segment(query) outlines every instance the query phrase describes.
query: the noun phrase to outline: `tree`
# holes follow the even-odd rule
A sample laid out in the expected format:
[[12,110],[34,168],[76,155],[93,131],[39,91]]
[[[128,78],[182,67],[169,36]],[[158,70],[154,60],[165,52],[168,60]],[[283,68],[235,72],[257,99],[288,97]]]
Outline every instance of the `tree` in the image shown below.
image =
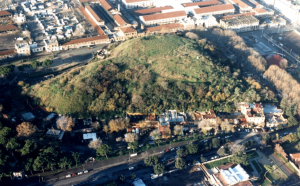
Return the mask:
[[136,141],[132,143],[127,144],[129,145],[129,146],[133,151],[134,152],[138,147],[138,142]]
[[135,133],[126,133],[125,140],[125,141],[129,143],[134,143],[132,142],[138,141],[138,135]]
[[25,165],[25,169],[26,171],[30,171],[31,173],[31,175],[33,175],[32,170],[33,166],[32,168],[33,164],[33,158],[29,158],[26,162]]
[[11,128],[7,127],[2,127],[2,125],[0,122],[0,144],[5,145],[7,142],[9,138],[8,136],[11,134]]
[[68,131],[68,132],[72,131],[72,127],[76,126],[75,125],[75,124],[72,118],[70,117],[65,116],[61,116],[57,121],[57,128],[60,129],[64,131]]
[[80,163],[80,154],[78,152],[74,152],[72,155],[73,158],[75,162],[77,168],[78,163]]
[[180,157],[184,156],[185,154],[185,152],[183,148],[179,148],[176,152],[176,154]]
[[34,141],[32,140],[27,139],[25,142],[25,146],[24,144],[23,148],[20,149],[21,155],[24,156],[29,154],[34,151],[37,147],[35,143],[34,145]]
[[6,148],[11,150],[15,150],[20,147],[20,145],[17,141],[17,139],[15,136],[14,138],[10,138],[7,143],[6,146]]
[[163,164],[159,163],[155,165],[154,168],[154,173],[157,174],[163,174],[165,171],[165,166]]
[[161,138],[161,134],[159,130],[158,129],[154,129],[156,130],[151,131],[149,136],[153,138],[154,139],[160,139]]
[[36,126],[32,124],[29,122],[22,122],[21,124],[16,127],[16,130],[18,134],[16,135],[19,137],[29,137],[37,131],[37,130]]
[[11,72],[11,69],[8,67],[6,67],[0,66],[0,75],[4,75],[5,76]]
[[137,177],[136,176],[133,172],[130,177],[131,180],[133,180]]
[[213,148],[218,148],[220,145],[220,140],[218,138],[214,138],[213,140],[212,138],[212,142]]
[[102,140],[101,139],[97,139],[92,141],[91,141],[88,146],[89,148],[97,150],[95,149],[97,149],[101,146],[102,142]]
[[164,138],[167,139],[171,137],[171,132],[170,128],[165,128],[164,131]]
[[196,154],[198,151],[198,146],[195,144],[191,143],[187,145],[186,148],[189,154]]
[[104,125],[103,128],[103,132],[105,132],[107,134],[109,131],[109,129],[107,125]]
[[277,124],[277,129],[279,130],[283,129],[283,127],[280,123],[278,126]]
[[288,119],[288,126],[294,126],[298,124],[298,123],[295,117],[294,116],[290,116]]
[[230,157],[230,159],[233,163],[237,164],[241,164],[245,166],[249,165],[249,161],[248,160],[247,155],[243,154],[243,152],[239,152]]
[[267,134],[263,136],[263,140],[265,140],[267,144],[271,144],[273,139],[273,136],[272,136],[268,134]]
[[66,157],[62,157],[64,158],[60,159],[59,165],[62,169],[66,169],[66,167],[68,163],[68,158]]
[[48,67],[53,63],[53,61],[49,59],[45,59],[42,64],[43,66]]
[[[117,118],[119,119],[112,120],[109,122],[109,126],[110,132],[117,132],[125,129],[130,125],[129,122],[129,118]],[[111,102],[110,100],[109,102]]]
[[204,155],[202,153],[201,156],[200,160],[202,163],[206,161],[206,158],[202,156]]
[[106,144],[101,145],[96,151],[97,155],[102,156],[105,156],[108,160],[108,158],[107,154],[111,152],[112,150],[112,148]]
[[175,167],[178,169],[183,169],[186,165],[185,161],[181,158],[177,158],[175,162]]
[[48,161],[41,156],[38,156],[34,161],[33,167],[34,171],[38,171],[42,170],[44,173],[45,167],[47,162],[45,161]]
[[121,174],[118,179],[120,182],[125,182],[126,181],[126,177],[122,174]]
[[183,126],[181,125],[175,125],[174,130],[173,131],[174,135],[181,135],[183,131]]
[[97,120],[96,122],[92,122],[91,127],[94,129],[92,130],[98,131],[96,130],[100,129],[100,124]]
[[229,149],[226,147],[222,147],[218,149],[217,154],[220,156],[224,156],[228,154],[229,154]]
[[273,170],[272,166],[268,165],[264,165],[265,169],[269,172],[271,172],[269,173],[273,172]]
[[145,160],[144,158],[144,162],[146,166],[152,166],[157,164],[159,160],[158,156],[156,154],[155,156],[151,156],[146,158]]
[[40,62],[36,60],[32,60],[34,61],[31,61],[30,65],[35,69],[39,66],[40,66]]

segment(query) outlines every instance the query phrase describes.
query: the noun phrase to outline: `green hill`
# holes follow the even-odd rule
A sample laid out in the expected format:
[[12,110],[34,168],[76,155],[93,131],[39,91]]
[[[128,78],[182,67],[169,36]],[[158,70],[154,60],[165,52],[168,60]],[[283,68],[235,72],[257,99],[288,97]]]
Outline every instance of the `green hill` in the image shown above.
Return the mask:
[[259,96],[254,89],[248,87],[248,83],[238,79],[238,75],[233,76],[229,67],[224,68],[224,63],[228,62],[227,59],[211,51],[211,46],[205,43],[198,44],[198,41],[176,36],[151,36],[129,40],[112,49],[112,55],[108,59],[91,63],[83,68],[77,68],[66,74],[32,87],[30,95],[40,104],[54,109],[58,113],[82,117],[95,116],[102,118],[106,118],[123,113],[126,111],[133,112],[137,111],[142,112],[150,112],[161,113],[167,109],[190,110],[196,110],[213,109],[221,111],[231,111],[233,107],[233,102],[242,99],[249,99],[246,101],[259,101]]

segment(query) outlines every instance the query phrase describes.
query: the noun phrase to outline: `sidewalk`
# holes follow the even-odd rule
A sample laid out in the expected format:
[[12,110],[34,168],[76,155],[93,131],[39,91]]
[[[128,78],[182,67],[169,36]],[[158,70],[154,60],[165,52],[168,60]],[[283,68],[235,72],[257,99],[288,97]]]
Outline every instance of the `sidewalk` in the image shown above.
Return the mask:
[[[249,160],[249,162],[251,166],[254,171],[252,173],[255,177],[259,177],[259,171],[258,173],[255,167],[252,162],[253,161],[259,160],[263,158],[263,155],[260,153],[262,152],[256,151],[259,155],[259,157],[255,158]],[[259,163],[258,166],[260,166]]]

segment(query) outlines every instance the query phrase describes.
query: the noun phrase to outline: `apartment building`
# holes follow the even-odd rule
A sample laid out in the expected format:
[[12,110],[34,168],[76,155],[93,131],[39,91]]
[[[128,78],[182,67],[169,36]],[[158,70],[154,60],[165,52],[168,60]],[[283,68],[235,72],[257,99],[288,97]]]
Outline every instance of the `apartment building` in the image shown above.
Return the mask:
[[123,5],[128,9],[137,8],[145,7],[149,7],[153,5],[153,2],[150,0],[122,0]]
[[225,29],[229,30],[233,30],[237,32],[244,32],[256,30],[259,28],[259,20],[252,16],[237,16],[232,18],[226,19],[221,19],[220,22],[220,26]]
[[124,35],[126,38],[129,38],[137,36],[137,30],[131,27],[123,27],[125,28],[121,28],[120,30]]
[[246,103],[242,105],[241,106],[241,114],[242,112],[245,116],[246,120],[248,123],[252,123],[259,126],[264,127],[265,123],[265,119],[264,110],[262,105],[257,103]]
[[174,11],[176,12],[171,12],[155,14],[150,15],[140,16],[140,19],[143,24],[146,25],[150,26],[151,25],[166,24],[179,22],[181,20],[187,17],[187,15],[185,11]]
[[194,9],[194,14],[199,16],[214,15],[222,14],[227,13],[234,13],[234,9],[235,10],[233,5],[231,4],[221,4],[223,5],[209,6],[211,7],[198,8]]
[[72,40],[62,45],[62,49],[67,50],[70,48],[78,48],[84,46],[90,46],[100,44],[106,43],[110,43],[110,40],[108,36],[106,35],[101,35],[103,36],[98,36],[86,38],[76,39],[77,40]]
[[46,40],[44,40],[45,48],[46,51],[48,52],[57,51],[61,50],[61,47],[60,47],[58,42],[57,39],[53,38],[52,39]]
[[12,50],[4,50],[0,51],[0,60],[2,60],[15,57],[17,54],[15,49],[10,49]]
[[197,26],[201,26],[207,28],[211,27],[216,26],[219,24],[214,16],[210,15],[205,15],[207,16],[197,16],[194,21],[195,21],[195,25]]
[[18,56],[30,56],[31,54],[31,52],[30,47],[28,43],[24,41],[25,42],[22,42],[15,44],[15,48],[17,52]]

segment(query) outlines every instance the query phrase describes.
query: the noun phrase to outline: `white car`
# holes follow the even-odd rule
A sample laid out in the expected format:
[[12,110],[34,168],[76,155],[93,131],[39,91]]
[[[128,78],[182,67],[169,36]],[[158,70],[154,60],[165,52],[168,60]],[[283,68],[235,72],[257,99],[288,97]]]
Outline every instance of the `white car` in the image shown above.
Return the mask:
[[161,151],[160,153],[165,153],[165,151]]
[[71,176],[71,174],[69,174],[65,177],[68,178],[72,177]]
[[84,173],[88,173],[88,170],[85,170]]
[[129,170],[133,170],[135,168],[133,167],[129,167]]
[[155,179],[159,176],[157,174],[151,174],[151,179]]
[[211,157],[212,160],[216,158],[212,157]]
[[79,171],[77,175],[79,175],[83,174],[82,170],[80,173]]
[[162,177],[163,176],[163,172],[162,174],[159,174],[158,177]]
[[176,149],[172,148],[169,150],[173,151]]
[[180,149],[180,147],[177,147],[176,150]]
[[140,144],[139,147],[143,147],[143,144]]

